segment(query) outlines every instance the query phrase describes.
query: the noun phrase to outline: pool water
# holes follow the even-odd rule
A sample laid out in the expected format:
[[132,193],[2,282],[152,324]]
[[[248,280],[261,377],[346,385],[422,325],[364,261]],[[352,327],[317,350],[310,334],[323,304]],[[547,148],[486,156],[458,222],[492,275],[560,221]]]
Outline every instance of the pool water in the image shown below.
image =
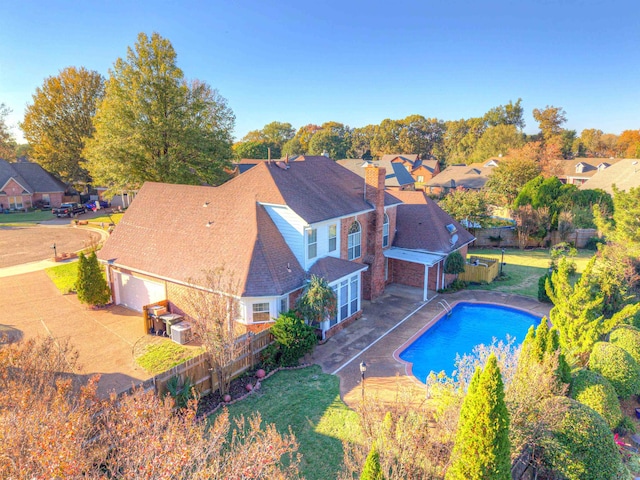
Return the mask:
[[455,368],[456,354],[462,355],[472,353],[474,346],[481,344],[490,345],[494,339],[506,341],[506,336],[514,337],[516,345],[522,343],[530,326],[539,324],[541,318],[513,308],[490,304],[460,303],[454,306],[450,315],[445,315],[406,348],[399,356],[404,362],[412,363],[412,372],[423,384],[431,371],[439,372],[444,370],[450,377]]

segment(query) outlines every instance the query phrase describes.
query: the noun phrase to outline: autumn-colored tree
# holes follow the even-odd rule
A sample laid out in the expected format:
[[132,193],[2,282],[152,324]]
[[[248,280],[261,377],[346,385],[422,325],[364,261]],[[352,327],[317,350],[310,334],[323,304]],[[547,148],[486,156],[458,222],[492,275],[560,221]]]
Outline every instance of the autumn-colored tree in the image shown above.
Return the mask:
[[10,132],[9,127],[6,123],[6,117],[12,112],[4,103],[0,103],[0,159],[8,160],[9,161],[14,159],[16,154],[16,144],[11,133]]
[[518,236],[519,249],[525,249],[530,239],[536,239],[539,243],[547,234],[550,227],[549,207],[540,207],[535,209],[530,205],[525,205],[517,208],[514,214],[516,222],[516,229]]
[[640,158],[640,129],[638,130],[626,130],[621,133],[617,140],[617,150],[622,157],[627,158]]
[[503,384],[495,355],[490,355],[484,370],[478,369],[471,382],[460,413],[460,419],[452,456],[452,462],[446,474],[446,480],[461,479],[511,479],[510,443],[509,438],[509,415],[505,404]]
[[313,124],[309,124],[299,128],[294,137],[289,140],[283,145],[281,155],[295,155],[308,154],[310,146],[309,145],[312,138],[317,132],[321,130],[320,126]]
[[538,122],[541,133],[544,139],[547,140],[554,136],[559,135],[562,131],[562,125],[567,122],[566,113],[562,107],[556,107],[547,105],[544,109],[533,109],[533,118]]
[[32,147],[31,158],[67,183],[85,183],[90,180],[84,163],[83,150],[87,139],[93,137],[94,129],[93,120],[98,106],[104,95],[104,78],[97,72],[83,68],[67,67],[56,76],[47,77],[42,86],[37,88],[33,97],[33,103],[26,108],[24,120],[20,125],[29,143]]

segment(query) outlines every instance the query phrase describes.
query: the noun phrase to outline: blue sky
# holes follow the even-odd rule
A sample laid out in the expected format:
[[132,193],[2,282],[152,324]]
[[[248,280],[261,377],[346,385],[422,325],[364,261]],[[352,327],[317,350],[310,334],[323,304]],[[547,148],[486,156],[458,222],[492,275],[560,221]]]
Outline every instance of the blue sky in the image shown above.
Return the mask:
[[0,17],[0,99],[14,111],[7,121],[16,126],[38,85],[67,66],[83,66],[106,75],[117,58],[126,56],[126,47],[134,45],[138,32],[157,32],[171,41],[187,78],[203,80],[219,90],[236,114],[236,138],[275,120],[291,122],[294,127],[333,120],[355,127],[416,114],[448,120],[480,116],[493,107],[522,97],[528,134],[538,131],[530,111],[547,105],[562,106],[567,113],[569,129],[597,128],[618,135],[623,129],[640,129],[640,2],[607,0],[468,1],[458,0],[333,1],[311,2],[274,0],[196,1],[11,1],[4,5]]

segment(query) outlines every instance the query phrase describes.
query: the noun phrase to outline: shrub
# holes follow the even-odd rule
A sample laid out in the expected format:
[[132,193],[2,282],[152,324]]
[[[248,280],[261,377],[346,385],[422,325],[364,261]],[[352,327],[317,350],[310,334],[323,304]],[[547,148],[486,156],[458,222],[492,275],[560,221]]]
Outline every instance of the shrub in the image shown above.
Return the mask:
[[590,237],[587,241],[584,248],[588,250],[595,251],[597,251],[599,243],[600,244],[605,244],[606,242],[607,241],[603,238],[597,237]]
[[81,252],[79,256],[78,276],[76,282],[76,289],[79,302],[87,304],[101,306],[108,303],[110,299],[110,292],[107,283],[97,259],[95,252],[93,252],[87,257]]
[[279,365],[280,354],[280,350],[278,345],[274,343],[269,345],[261,351],[261,361],[262,365],[268,369],[271,369]]
[[465,272],[465,261],[460,252],[455,251],[448,255],[445,261],[444,270],[445,274],[457,274]]
[[547,294],[545,284],[546,286],[546,282],[547,278],[551,279],[549,274],[545,274],[540,277],[538,281],[538,299],[540,302],[547,303],[551,303],[551,300]]
[[636,362],[640,364],[640,330],[632,326],[626,325],[618,327],[611,332],[609,338],[609,342],[620,347],[632,356]]
[[611,383],[615,389],[618,396],[623,399],[627,399],[632,395],[636,395],[640,393],[640,367],[630,354],[618,346],[607,342],[597,342],[594,346],[589,360],[590,369],[599,373]]
[[544,402],[543,408],[546,418],[546,424],[549,435],[545,443],[543,450],[544,461],[556,475],[569,480],[610,480],[618,479],[620,473],[623,469],[618,449],[614,441],[613,436],[605,420],[590,408],[572,399],[565,397],[554,397]]
[[317,339],[314,328],[305,324],[303,320],[297,316],[293,311],[280,314],[275,323],[270,329],[278,346],[280,355],[279,359],[279,363],[284,366],[292,366],[297,365],[300,358],[313,349],[317,342]]
[[636,433],[636,426],[633,420],[624,414],[622,419],[616,427],[615,432],[621,435],[633,434]]
[[443,289],[441,289],[437,292],[441,293],[450,292],[454,292],[465,289],[467,286],[467,282],[463,281],[459,279],[455,279],[447,288]]
[[361,476],[360,475],[360,480],[385,480],[381,468],[379,455],[374,445],[370,451],[366,459]]
[[616,428],[621,422],[623,417],[622,413],[615,389],[608,380],[596,372],[583,369],[574,374],[571,382],[570,397],[591,408],[598,413],[604,418],[611,429]]
[[191,399],[196,398],[195,386],[190,377],[186,377],[182,383],[177,375],[170,378],[166,385],[168,395],[172,397],[175,403],[175,408],[181,409],[186,407]]

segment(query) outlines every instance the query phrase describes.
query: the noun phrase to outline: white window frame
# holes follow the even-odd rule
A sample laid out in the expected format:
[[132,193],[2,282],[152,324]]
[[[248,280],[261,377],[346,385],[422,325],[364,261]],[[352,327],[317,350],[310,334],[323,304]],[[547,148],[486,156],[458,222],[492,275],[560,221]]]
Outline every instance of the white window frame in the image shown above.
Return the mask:
[[[257,302],[252,304],[252,323],[263,323],[271,321],[270,306],[270,302]],[[256,320],[256,314],[261,315],[266,313],[266,320]],[[262,310],[257,310],[257,307],[259,307],[262,306]],[[264,306],[266,306],[266,310],[264,310]]]
[[285,313],[290,310],[289,309],[289,297],[288,295],[284,295],[278,299],[278,304],[279,314]]
[[389,219],[388,215],[384,212],[383,221],[383,233],[382,244],[383,248],[389,246]]
[[[362,227],[360,223],[356,220],[349,226],[348,235],[348,260],[353,260],[359,258],[361,255],[361,243]],[[352,232],[351,231],[355,224],[359,230]]]
[[318,253],[318,242],[317,229],[313,228],[307,229],[307,253],[308,259],[312,259],[317,257]]
[[328,228],[328,251],[331,252],[335,251],[337,248],[337,225],[335,224],[331,224]]
[[336,295],[336,313],[330,320],[330,327],[334,326],[357,313],[361,308],[360,274],[355,275],[341,280],[331,287]]
[[422,175],[418,175],[417,178],[417,182],[422,183],[424,182],[424,176]]

